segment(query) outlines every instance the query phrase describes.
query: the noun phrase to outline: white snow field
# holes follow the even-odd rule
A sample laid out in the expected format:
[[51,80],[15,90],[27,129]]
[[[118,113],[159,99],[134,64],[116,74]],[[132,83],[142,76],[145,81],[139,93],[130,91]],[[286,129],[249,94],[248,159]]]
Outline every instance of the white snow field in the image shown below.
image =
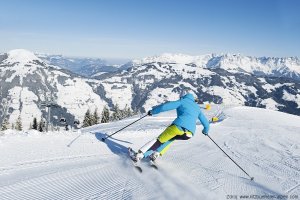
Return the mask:
[[107,139],[105,144],[101,140],[104,133],[110,134],[137,119],[140,116],[112,123],[99,125],[83,129],[79,132],[40,133],[32,131],[19,133],[7,131],[0,136],[0,199],[147,199],[240,199],[244,198],[253,199],[300,199],[300,117],[270,110],[245,107],[236,107],[225,110],[227,117],[224,121],[211,125],[210,135],[250,176],[254,176],[254,181],[250,181],[248,177],[207,137],[201,134],[202,126],[198,125],[196,134],[191,140],[174,142],[169,150],[158,162],[159,170],[154,169],[146,163],[141,163],[143,170],[142,174],[133,167],[127,156],[127,147],[131,147],[136,150],[147,141],[159,135],[172,121],[174,117],[174,112],[163,113],[157,116],[145,118],[128,128],[115,135],[114,139]]

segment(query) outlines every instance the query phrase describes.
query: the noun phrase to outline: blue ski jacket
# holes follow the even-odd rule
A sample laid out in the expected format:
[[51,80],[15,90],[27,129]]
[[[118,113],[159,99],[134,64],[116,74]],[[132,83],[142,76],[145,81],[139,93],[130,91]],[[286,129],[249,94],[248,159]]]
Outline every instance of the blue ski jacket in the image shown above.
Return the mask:
[[176,101],[172,101],[161,104],[152,108],[151,112],[153,115],[158,114],[161,112],[167,111],[171,110],[176,109],[177,113],[177,117],[173,122],[176,126],[181,127],[186,129],[194,134],[196,129],[196,122],[197,118],[199,119],[203,126],[204,127],[203,132],[208,133],[209,129],[209,123],[207,119],[203,113],[202,112],[200,107],[196,103],[192,94],[186,94],[186,95],[182,97],[178,100]]

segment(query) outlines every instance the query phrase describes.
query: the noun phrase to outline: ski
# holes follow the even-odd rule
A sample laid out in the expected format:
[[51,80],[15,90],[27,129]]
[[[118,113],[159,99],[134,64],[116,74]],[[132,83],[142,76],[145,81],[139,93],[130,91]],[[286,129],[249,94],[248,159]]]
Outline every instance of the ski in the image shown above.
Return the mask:
[[[142,171],[143,171],[138,162],[137,163],[135,159],[136,153],[133,149],[129,147],[128,150],[128,154],[134,166],[138,171],[142,173]],[[149,166],[157,170],[158,170],[158,166],[157,166],[156,162],[153,161],[149,159],[148,161],[145,161],[149,163]]]
[[137,169],[141,174],[143,170],[142,169],[134,159],[134,157],[136,154],[136,153],[133,149],[129,147],[128,150],[128,154],[131,161],[135,168],[136,169]]
[[133,164],[136,170],[137,169],[141,174],[143,170],[142,169],[142,168],[135,163],[133,163]]
[[157,170],[158,170],[158,166],[157,165],[154,161],[150,160],[149,163],[151,167]]

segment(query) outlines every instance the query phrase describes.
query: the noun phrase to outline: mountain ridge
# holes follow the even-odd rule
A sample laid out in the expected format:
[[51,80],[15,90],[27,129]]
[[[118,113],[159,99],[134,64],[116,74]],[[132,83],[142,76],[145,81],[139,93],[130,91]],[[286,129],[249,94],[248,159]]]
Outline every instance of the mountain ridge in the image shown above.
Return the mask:
[[99,81],[95,80],[91,81],[88,79],[56,66],[50,65],[37,58],[37,57],[30,52],[22,50],[13,51],[13,55],[8,53],[0,63],[0,84],[1,90],[0,109],[8,111],[5,113],[1,112],[0,119],[1,122],[7,116],[10,123],[14,123],[19,116],[21,116],[23,122],[24,128],[28,128],[34,117],[38,119],[42,118],[47,119],[47,109],[41,105],[48,101],[54,102],[55,106],[51,111],[50,121],[55,125],[59,125],[59,119],[62,117],[68,120],[68,124],[72,124],[76,119],[83,120],[84,114],[89,108],[92,110],[97,108],[100,112],[106,103],[100,97],[93,89],[93,85]]
[[152,56],[148,57],[138,60],[133,60],[131,65],[140,65],[155,62],[166,63],[189,64],[193,64],[198,67],[207,68],[220,68],[224,69],[228,71],[237,72],[245,72],[250,73],[256,75],[262,74],[262,75],[282,77],[282,76],[291,78],[300,79],[300,59],[297,57],[264,57],[244,56],[240,54],[208,54],[196,56],[192,56],[184,54],[174,54],[166,53],[159,56]]
[[[117,103],[121,110],[127,106],[136,111],[146,112],[154,106],[164,102],[178,99],[184,92],[192,92],[202,102],[209,102],[217,104],[232,104],[266,108],[285,112],[300,115],[300,82],[297,78],[285,74],[277,75],[253,74],[241,69],[231,70],[220,65],[219,59],[211,60],[211,56],[194,57],[181,54],[171,58],[173,54],[167,54],[163,57],[147,58],[141,61],[133,61],[111,72],[100,72],[99,75],[87,78],[56,65],[49,65],[46,61],[33,58],[27,62],[7,62],[8,55],[3,53],[0,57],[0,81],[1,93],[0,108],[4,110],[3,100],[8,99],[12,102],[8,110],[8,116],[11,123],[15,121],[20,112],[26,120],[27,127],[34,116],[46,118],[47,114],[45,110],[39,106],[41,102],[46,101],[46,95],[48,99],[54,98],[60,108],[52,110],[51,123],[58,125],[61,117],[65,118],[71,123],[76,119],[82,120],[87,109],[97,109],[100,114],[104,106],[108,106],[111,111]],[[202,64],[210,60],[210,67],[202,67]],[[288,60],[298,64],[298,58]],[[3,113],[0,113],[0,120],[3,120]],[[237,56],[229,56],[229,60]],[[24,63],[17,67],[18,63]],[[25,69],[20,71],[20,67]],[[28,57],[32,56],[31,52]]]

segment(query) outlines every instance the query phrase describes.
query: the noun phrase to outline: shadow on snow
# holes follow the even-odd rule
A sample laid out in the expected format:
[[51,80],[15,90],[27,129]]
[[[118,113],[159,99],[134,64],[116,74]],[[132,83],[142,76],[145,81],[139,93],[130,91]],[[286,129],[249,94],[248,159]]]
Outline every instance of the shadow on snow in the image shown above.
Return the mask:
[[[112,152],[117,155],[122,155],[127,154],[129,148],[119,143],[123,143],[132,144],[130,142],[113,138],[107,138],[104,143],[101,139],[107,136],[105,133],[97,132],[95,132],[95,137],[100,141],[107,145],[107,146],[111,151]],[[116,142],[117,141],[119,142]]]

